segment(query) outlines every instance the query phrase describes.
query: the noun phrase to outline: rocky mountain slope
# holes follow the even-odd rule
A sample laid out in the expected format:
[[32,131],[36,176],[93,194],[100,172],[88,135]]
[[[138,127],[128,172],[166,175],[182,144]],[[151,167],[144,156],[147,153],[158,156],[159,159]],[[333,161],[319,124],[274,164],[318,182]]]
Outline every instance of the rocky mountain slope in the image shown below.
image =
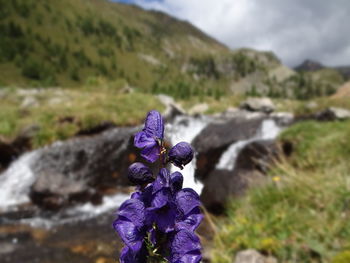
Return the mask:
[[319,62],[308,59],[307,59],[295,68],[295,70],[299,72],[305,71],[303,72],[316,72],[322,70],[328,69],[330,71],[337,72],[333,74],[339,73],[345,80],[350,80],[350,66],[342,66],[332,67],[326,66],[322,64]]
[[246,93],[250,95],[289,96],[302,97],[306,94],[328,94],[334,91],[338,83],[329,87],[314,80],[305,79],[294,71],[282,65],[273,53],[242,49],[233,51],[185,21],[181,21],[160,12],[144,10],[135,6],[101,0],[76,0],[72,1],[36,0],[16,0],[12,1],[0,0],[0,31],[2,36],[0,40],[0,86],[16,85],[25,86],[66,86],[97,85],[107,82],[115,90],[136,89],[148,92],[169,94],[179,98],[186,98],[192,96],[212,96],[217,98],[228,93]]

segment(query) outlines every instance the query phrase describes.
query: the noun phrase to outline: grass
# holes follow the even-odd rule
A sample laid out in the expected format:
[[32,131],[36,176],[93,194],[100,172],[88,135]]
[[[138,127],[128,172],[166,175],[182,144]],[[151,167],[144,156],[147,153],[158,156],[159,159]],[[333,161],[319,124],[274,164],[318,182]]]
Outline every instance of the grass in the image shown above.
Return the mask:
[[[346,97],[342,98],[319,97],[311,100],[303,100],[281,99],[272,99],[276,105],[278,111],[285,111],[292,112],[298,116],[310,114],[318,112],[323,110],[329,107],[339,107],[344,108],[350,110],[350,99]],[[310,106],[310,101],[312,103]]]
[[[39,126],[39,131],[34,135],[33,142],[34,148],[48,144],[56,140],[63,140],[71,137],[81,130],[88,129],[104,122],[111,122],[117,125],[135,125],[142,122],[146,111],[153,109],[163,110],[164,107],[155,96],[147,92],[146,93],[134,88],[132,93],[123,93],[124,88],[128,86],[126,82],[120,80],[110,81],[102,77],[91,77],[86,80],[86,84],[77,88],[55,88],[33,89],[5,88],[0,90],[3,95],[0,94],[2,102],[0,114],[0,136],[9,139],[14,138],[25,129],[32,126]],[[185,110],[190,110],[194,105],[205,102],[208,106],[206,114],[220,113],[231,107],[237,107],[246,97],[241,95],[224,96],[217,100],[212,96],[204,95],[202,96],[192,96],[178,101]],[[350,102],[345,99],[333,99],[321,98],[315,100],[317,107],[309,110],[306,102],[293,100],[279,99],[274,100],[278,110],[293,112],[297,115],[309,114],[332,106],[342,107],[350,109]],[[23,105],[26,97],[32,99],[36,105],[27,107]]]
[[349,177],[350,167],[350,122],[333,122],[327,123],[305,122],[294,125],[286,130],[280,137],[281,141],[287,140],[293,142],[295,149],[294,153],[289,159],[283,160],[270,171],[269,181],[264,187],[251,189],[244,198],[232,201],[227,212],[227,218],[219,219],[219,233],[216,237],[213,253],[213,262],[231,262],[237,251],[248,248],[254,248],[264,253],[273,255],[278,258],[279,262],[291,263],[298,262],[349,262],[350,236],[350,181]]
[[41,90],[35,94],[26,96],[34,99],[36,105],[27,107],[23,107],[24,96],[20,95],[20,90],[16,89],[8,90],[2,104],[2,109],[0,112],[0,134],[5,137],[10,138],[14,138],[24,129],[34,125],[39,127],[39,132],[33,137],[33,146],[38,147],[59,140],[63,140],[73,136],[79,131],[93,127],[103,122],[107,121],[112,122],[117,125],[136,125],[143,121],[145,112],[152,109],[163,110],[164,106],[152,95],[139,93],[121,94],[102,88],[93,90],[88,88],[76,90],[64,89],[57,89]]
[[185,110],[190,110],[193,106],[197,104],[204,103],[208,104],[208,110],[204,113],[208,114],[212,114],[216,113],[223,112],[229,108],[230,107],[239,107],[239,105],[245,98],[245,96],[241,95],[233,95],[229,96],[224,96],[219,99],[216,99],[210,96],[198,97],[192,97],[188,99],[179,101]]

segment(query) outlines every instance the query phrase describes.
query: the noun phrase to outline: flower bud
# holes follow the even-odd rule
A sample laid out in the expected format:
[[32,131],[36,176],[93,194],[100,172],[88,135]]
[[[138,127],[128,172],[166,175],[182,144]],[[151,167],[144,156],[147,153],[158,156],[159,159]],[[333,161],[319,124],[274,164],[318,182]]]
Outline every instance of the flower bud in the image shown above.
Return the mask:
[[181,169],[193,159],[193,150],[191,146],[186,142],[180,142],[170,149],[168,156],[168,161],[169,161]]
[[154,180],[152,172],[147,166],[142,163],[138,162],[136,162],[129,166],[128,171],[128,179],[135,185],[144,185],[153,182]]

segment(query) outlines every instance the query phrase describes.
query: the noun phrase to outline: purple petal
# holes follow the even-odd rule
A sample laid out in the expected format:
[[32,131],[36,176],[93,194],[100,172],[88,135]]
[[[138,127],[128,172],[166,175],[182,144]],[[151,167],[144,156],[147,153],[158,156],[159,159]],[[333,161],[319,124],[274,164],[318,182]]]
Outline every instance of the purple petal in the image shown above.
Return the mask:
[[160,209],[154,211],[153,216],[155,222],[158,228],[161,232],[167,233],[173,231],[175,226],[176,211],[176,207],[173,203],[169,203],[165,206],[164,206]]
[[183,185],[183,177],[181,173],[179,172],[175,172],[170,175],[170,183],[173,193],[175,193],[181,190]]
[[159,158],[160,154],[160,145],[159,147],[156,143],[154,146],[150,147],[145,147],[141,152],[141,156],[148,161],[153,163],[154,162]]
[[156,145],[157,143],[154,137],[148,135],[143,131],[136,133],[134,137],[134,143],[135,147],[139,148],[152,147]]
[[185,255],[178,259],[175,263],[199,263],[202,259],[202,258],[201,254],[199,250],[197,250]]
[[193,189],[189,188],[184,188],[177,193],[176,198],[176,204],[178,208],[182,213],[182,214],[186,216],[187,215],[194,209],[200,206],[201,202],[200,204],[199,196]]
[[170,173],[166,168],[162,168],[159,173],[156,179],[153,184],[153,194],[161,190],[161,189],[170,187]]
[[116,221],[115,219],[113,226],[115,230],[116,230],[123,241],[128,247],[134,251],[136,251],[140,250],[144,236],[133,223],[129,221],[123,220],[123,218],[119,217]]
[[142,163],[136,162],[129,166],[128,171],[128,179],[135,185],[144,185],[150,183],[154,180],[152,171],[145,165]]
[[145,125],[144,130],[146,134],[154,138],[161,139],[163,139],[164,135],[164,127],[163,120],[161,115],[158,111],[154,110],[153,110],[148,113],[148,114],[145,121]]
[[191,146],[186,142],[180,142],[170,149],[168,156],[169,161],[173,163],[176,166],[182,169],[183,169],[183,165],[184,166],[190,162],[193,158],[193,150]]
[[166,233],[174,230],[175,222],[177,211],[176,207],[172,200],[173,198],[171,194],[170,189],[166,188],[163,188],[154,195],[151,206],[148,210],[150,213],[159,230]]
[[203,219],[203,215],[201,213],[199,208],[196,208],[192,210],[190,214],[184,217],[177,220],[176,227],[175,225],[176,230],[186,229],[191,231],[195,231],[195,229],[197,229]]
[[128,246],[126,246],[122,249],[120,257],[120,263],[141,263],[146,262],[147,255],[147,251],[144,244],[143,244],[140,250],[135,252],[136,251],[131,250]]
[[141,200],[142,197],[141,192],[137,191],[137,192],[132,193],[130,199],[136,199]]
[[[200,255],[200,253],[201,247],[199,238],[191,231],[187,230],[184,229],[177,232],[173,237],[170,243],[171,253],[171,262],[188,262],[186,261],[181,261],[182,257],[183,258],[191,259],[191,255]],[[198,261],[193,261],[196,262],[200,262]]]
[[145,207],[142,201],[141,201],[137,199],[129,199],[124,202],[120,207],[118,213],[117,213],[119,217],[122,217],[131,222],[137,227],[142,227],[144,223],[145,219]]
[[151,205],[151,208],[154,209],[154,208],[159,209],[163,207],[169,203],[170,202],[172,202],[172,197],[169,189],[163,188],[165,189],[162,189],[155,194],[154,195]]

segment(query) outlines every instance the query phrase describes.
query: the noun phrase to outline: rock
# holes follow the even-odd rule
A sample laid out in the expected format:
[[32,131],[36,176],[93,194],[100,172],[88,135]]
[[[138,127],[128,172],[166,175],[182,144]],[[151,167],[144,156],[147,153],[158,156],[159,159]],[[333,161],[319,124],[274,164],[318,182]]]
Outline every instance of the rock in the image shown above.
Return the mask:
[[208,211],[217,215],[224,213],[228,199],[229,198],[241,196],[243,193],[243,189],[246,189],[247,187],[246,183],[243,177],[238,174],[228,170],[214,170],[208,175],[207,179],[203,181],[204,185],[200,198],[202,203]]
[[19,156],[19,153],[15,147],[11,144],[5,142],[1,142],[0,140],[0,171],[1,171],[8,167],[11,162]]
[[257,251],[253,249],[246,249],[248,250],[244,250],[237,253],[235,258],[233,262],[236,263],[277,263],[277,259],[271,256],[269,256],[267,257],[261,254]]
[[34,96],[25,96],[23,100],[20,107],[22,109],[38,107],[39,106],[39,102],[38,101]]
[[240,108],[243,109],[250,111],[257,111],[266,113],[270,113],[274,111],[275,110],[275,106],[270,98],[249,98],[249,99],[241,103]]
[[308,102],[305,106],[306,108],[311,110],[317,108],[318,106],[318,105],[315,101],[312,101]]
[[350,119],[350,110],[345,109],[341,108],[334,107],[330,107],[323,111],[315,114],[315,118],[318,120],[323,121],[328,121],[341,120]]
[[175,103],[175,102],[174,98],[168,95],[162,94],[158,94],[157,97],[162,104],[167,107],[168,106]]
[[71,205],[77,202],[84,202],[98,200],[100,195],[110,188],[124,187],[129,185],[126,174],[127,169],[130,164],[136,160],[138,149],[134,148],[132,141],[133,134],[136,132],[136,128],[113,128],[95,136],[78,138],[73,139],[63,142],[58,142],[48,147],[41,149],[38,157],[31,167],[33,171],[37,176],[36,180],[32,186],[30,196],[33,203],[41,207],[54,210]]
[[126,94],[130,94],[134,92],[135,91],[134,87],[130,86],[129,84],[125,84],[121,90],[120,89],[120,93]]
[[243,148],[240,152],[236,160],[235,169],[239,171],[247,171],[257,170],[265,174],[272,163],[278,158],[279,154],[279,150],[275,142],[271,140],[261,140],[259,141],[255,141],[250,143]]
[[204,187],[201,194],[201,200],[204,206],[211,212],[215,214],[220,214],[224,212],[228,201],[232,198],[242,196],[248,188],[254,185],[258,185],[264,183],[266,178],[265,175],[269,166],[278,156],[279,152],[276,144],[272,141],[254,141],[243,148],[238,155],[233,170],[221,169],[214,169],[203,181]]
[[[67,223],[63,223],[46,228],[31,227],[23,224],[16,225],[4,224],[0,225],[0,253],[1,263],[11,263],[15,262],[28,263],[60,263],[64,262],[77,263],[94,263],[98,262],[113,263],[119,258],[119,254],[123,246],[122,242],[113,229],[111,225],[115,217],[112,213],[107,213],[97,217],[83,220],[75,220]],[[101,261],[102,257],[104,261]]]
[[173,98],[167,95],[161,94],[157,95],[157,96],[159,100],[166,108],[163,114],[163,117],[166,122],[171,122],[176,116],[185,115],[186,113],[179,104],[177,104]]
[[237,119],[224,120],[217,123],[213,123],[204,128],[197,137],[193,140],[192,144],[197,153],[196,164],[197,169],[195,174],[196,178],[202,180],[206,178],[214,168],[219,160],[223,152],[233,143],[242,140],[248,139],[255,135],[260,127],[263,120],[262,118],[247,119],[243,118],[235,118]]
[[34,135],[39,131],[40,127],[36,125],[26,126],[23,130],[20,131],[18,136],[13,140],[9,142],[3,141],[0,138],[0,171],[3,170],[8,167],[11,163],[13,161],[16,159],[23,153],[30,150],[32,147],[31,140]]
[[65,102],[65,99],[62,97],[53,97],[55,98],[50,98],[48,101],[48,105],[51,105],[52,106],[61,104]]
[[229,107],[228,109],[217,116],[217,117],[225,119],[240,118],[248,119],[265,118],[266,116],[266,114],[261,112],[252,112],[236,108]]
[[286,126],[291,125],[294,121],[294,117],[293,113],[285,112],[275,112],[270,114],[270,118],[274,119],[278,125],[282,126]]
[[203,114],[209,109],[209,107],[207,103],[200,103],[202,104],[197,104],[192,107],[190,107],[192,108],[188,110],[190,111],[188,111],[190,115]]
[[80,130],[81,131],[78,131],[76,135],[79,136],[83,136],[81,135],[88,136],[89,136],[101,133],[109,129],[115,128],[116,126],[117,125],[112,122],[108,121],[104,121],[92,127]]

